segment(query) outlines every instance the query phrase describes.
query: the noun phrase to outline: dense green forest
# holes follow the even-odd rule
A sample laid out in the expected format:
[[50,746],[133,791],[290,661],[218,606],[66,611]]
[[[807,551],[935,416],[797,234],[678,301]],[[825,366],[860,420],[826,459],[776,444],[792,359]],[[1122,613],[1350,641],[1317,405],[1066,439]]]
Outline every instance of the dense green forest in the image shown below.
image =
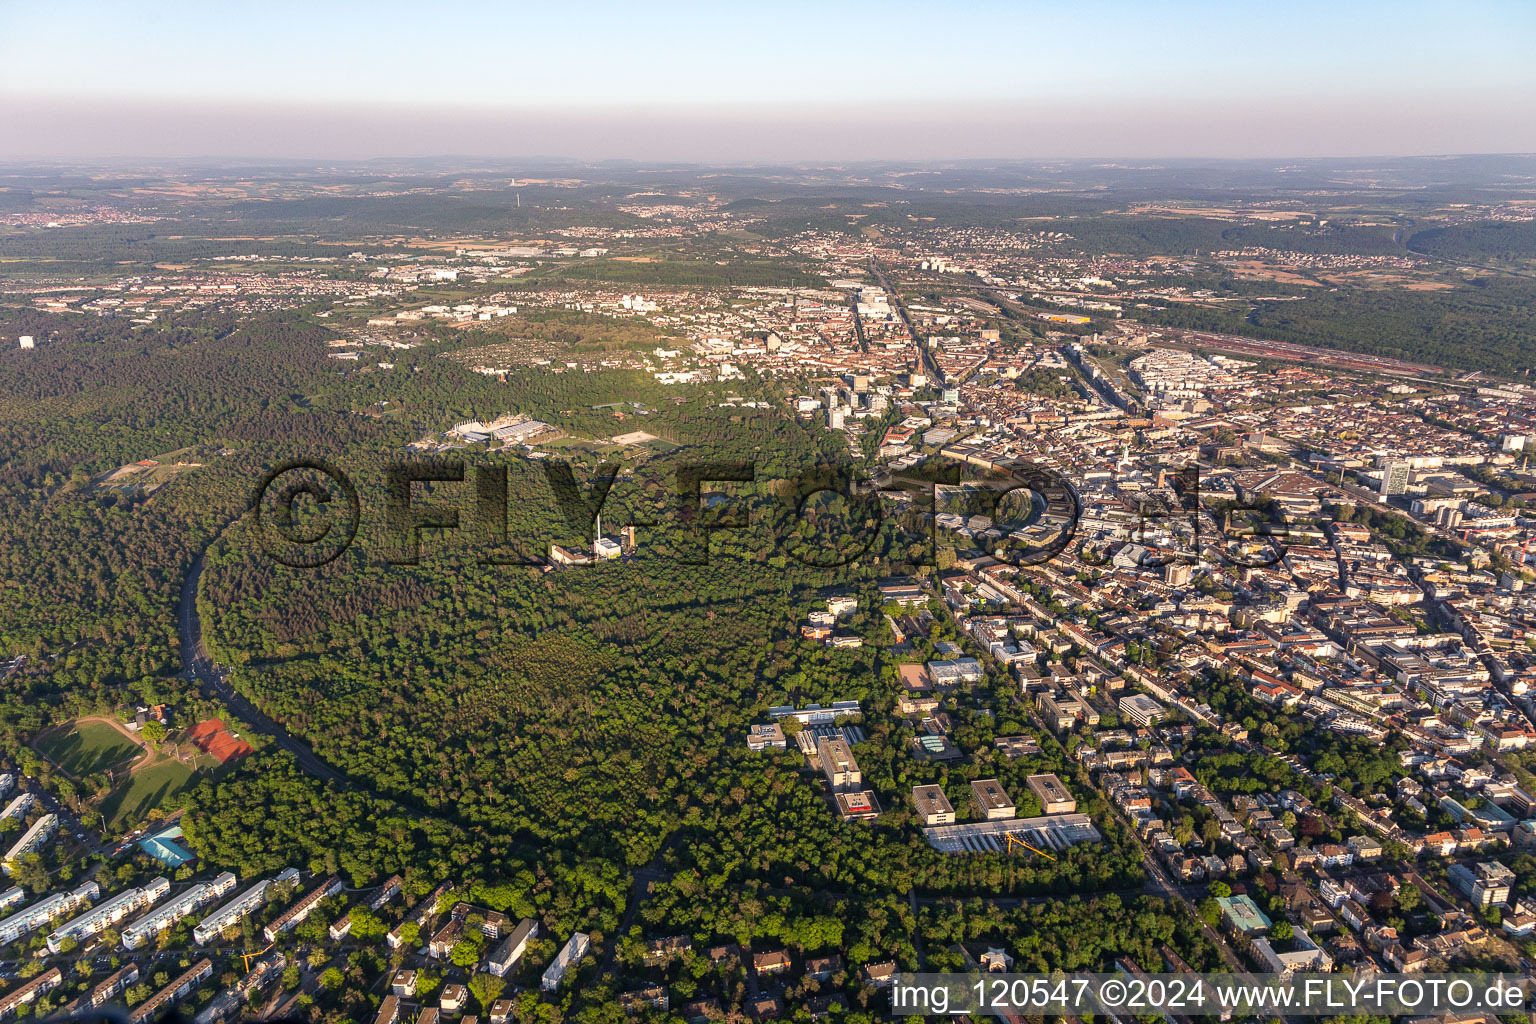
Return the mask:
[[1457,260],[1507,262],[1530,262],[1536,259],[1536,223],[1528,221],[1474,223],[1429,229],[1413,233],[1406,241],[1407,247],[1414,251]]
[[1145,317],[1151,322],[1174,327],[1223,332],[1433,364],[1455,369],[1474,369],[1503,374],[1523,374],[1536,364],[1536,337],[1529,328],[1536,313],[1536,281],[1494,274],[1449,290],[1413,291],[1398,289],[1337,289],[1310,295],[1299,301],[1255,301],[1248,313],[1193,305],[1174,305]]

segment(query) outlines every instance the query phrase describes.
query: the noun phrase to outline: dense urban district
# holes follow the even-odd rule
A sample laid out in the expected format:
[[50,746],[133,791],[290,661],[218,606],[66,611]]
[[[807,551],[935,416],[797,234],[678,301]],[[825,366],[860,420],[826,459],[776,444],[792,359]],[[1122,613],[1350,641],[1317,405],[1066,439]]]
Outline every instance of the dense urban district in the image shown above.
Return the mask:
[[1532,971],[1536,952],[1536,494],[1536,158],[1139,165],[1081,163],[757,168],[410,165],[0,168],[0,1021],[126,1005],[129,1022],[303,1019],[314,1024],[885,1019],[893,976],[912,971]]

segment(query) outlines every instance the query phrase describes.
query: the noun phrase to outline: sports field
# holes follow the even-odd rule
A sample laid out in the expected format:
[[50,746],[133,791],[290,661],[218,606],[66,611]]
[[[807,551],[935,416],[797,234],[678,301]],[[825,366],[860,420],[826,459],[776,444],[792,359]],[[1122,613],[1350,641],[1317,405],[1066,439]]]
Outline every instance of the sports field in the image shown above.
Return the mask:
[[97,721],[79,721],[68,727],[39,738],[37,748],[71,774],[77,777],[125,764],[141,754],[142,748],[108,723]]
[[166,759],[132,775],[104,799],[101,811],[111,830],[120,831],[142,819],[194,784],[195,774],[189,767],[173,759]]

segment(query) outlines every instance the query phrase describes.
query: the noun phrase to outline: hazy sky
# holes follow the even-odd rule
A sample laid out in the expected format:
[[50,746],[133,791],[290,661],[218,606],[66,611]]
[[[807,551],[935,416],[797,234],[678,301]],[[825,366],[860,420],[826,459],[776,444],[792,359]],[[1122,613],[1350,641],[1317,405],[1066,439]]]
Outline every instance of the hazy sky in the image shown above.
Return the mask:
[[572,3],[268,0],[260,5],[172,0],[0,0],[0,159],[58,156],[247,156],[358,157],[444,154],[745,161],[817,159],[1072,156],[1284,156],[1536,151],[1536,3],[1531,0],[1208,2],[820,3]]

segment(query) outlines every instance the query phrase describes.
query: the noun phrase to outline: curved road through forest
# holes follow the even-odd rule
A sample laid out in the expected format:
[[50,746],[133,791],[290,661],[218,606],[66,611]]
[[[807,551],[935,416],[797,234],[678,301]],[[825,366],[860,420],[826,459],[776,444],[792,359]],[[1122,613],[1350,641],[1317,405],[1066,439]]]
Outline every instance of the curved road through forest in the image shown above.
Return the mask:
[[214,664],[202,640],[202,627],[197,608],[197,597],[204,560],[204,553],[199,553],[189,570],[182,586],[178,608],[178,627],[185,678],[197,680],[206,695],[221,701],[240,719],[257,732],[270,737],[277,746],[291,754],[303,770],[325,781],[346,783],[346,777],[317,756],[309,746],[291,735],[280,725],[260,711],[229,684],[227,671]]

